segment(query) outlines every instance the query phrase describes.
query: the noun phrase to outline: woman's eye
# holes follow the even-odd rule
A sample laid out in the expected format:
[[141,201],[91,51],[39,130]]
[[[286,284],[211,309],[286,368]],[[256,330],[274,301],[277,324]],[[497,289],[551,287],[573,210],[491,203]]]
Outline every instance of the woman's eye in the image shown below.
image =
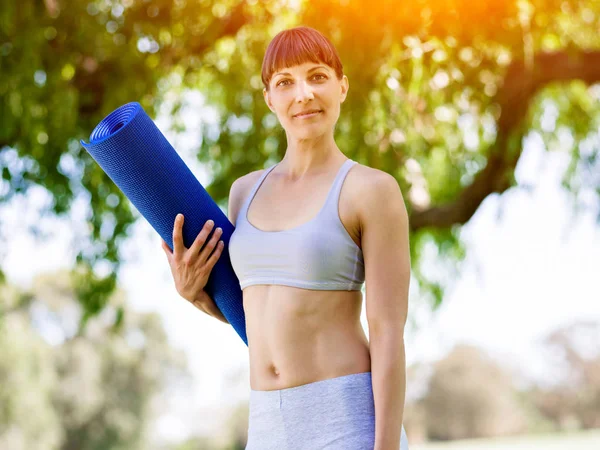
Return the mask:
[[[313,78],[318,81],[325,80],[328,78],[325,75],[321,74],[315,74]],[[282,80],[277,83],[276,86],[282,86],[286,85],[290,83],[290,80],[284,79],[286,80]]]

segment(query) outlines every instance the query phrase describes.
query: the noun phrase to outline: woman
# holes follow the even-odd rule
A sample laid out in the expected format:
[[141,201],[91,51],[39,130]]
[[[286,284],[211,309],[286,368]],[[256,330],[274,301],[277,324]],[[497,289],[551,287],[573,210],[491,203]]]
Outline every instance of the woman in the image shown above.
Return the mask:
[[[280,32],[267,47],[262,69],[263,93],[269,109],[275,113],[287,136],[287,149],[283,160],[268,169],[252,172],[234,181],[230,191],[228,216],[236,228],[229,241],[230,259],[243,291],[250,362],[250,400],[247,450],[292,449],[395,450],[408,448],[402,424],[405,389],[405,360],[403,334],[407,313],[410,268],[407,213],[397,181],[385,172],[364,166],[346,158],[334,141],[334,128],[350,86],[336,50],[320,32],[304,26]],[[227,323],[210,297],[203,290],[211,270],[222,252],[218,229],[204,250],[199,252],[214,225],[208,221],[189,250],[184,247],[181,236],[183,218],[177,218],[174,228],[174,252],[163,242],[178,292],[205,312]],[[360,320],[362,303],[361,286],[366,280],[366,311],[369,328],[369,341],[365,336]]]

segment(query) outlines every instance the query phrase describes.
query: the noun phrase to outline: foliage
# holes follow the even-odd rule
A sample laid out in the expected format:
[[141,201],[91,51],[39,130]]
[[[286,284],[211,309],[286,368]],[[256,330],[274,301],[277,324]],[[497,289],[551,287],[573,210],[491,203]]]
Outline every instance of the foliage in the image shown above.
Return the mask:
[[[389,172],[398,180],[410,213],[412,270],[424,297],[437,307],[465,255],[459,228],[469,220],[487,197],[517,186],[514,174],[526,136],[539,137],[547,150],[568,152],[573,159],[563,178],[574,199],[598,199],[600,184],[598,165],[600,110],[600,56],[600,4],[575,0],[500,0],[475,4],[468,0],[414,2],[341,0],[305,2],[223,0],[134,2],[130,0],[71,2],[67,9],[58,1],[11,1],[0,12],[0,172],[0,203],[39,184],[54,196],[49,213],[67,214],[75,194],[89,197],[89,236],[81,242],[75,271],[76,291],[85,309],[84,319],[101,312],[115,287],[120,245],[137,215],[120,192],[78,144],[109,111],[128,101],[139,100],[152,117],[167,96],[176,98],[172,114],[178,129],[184,129],[177,117],[188,90],[199,91],[217,116],[216,123],[199,122],[198,159],[208,167],[213,179],[207,189],[216,201],[224,205],[234,179],[280,160],[286,149],[285,134],[263,102],[259,72],[266,44],[279,30],[299,24],[311,25],[327,34],[339,50],[351,87],[336,130],[336,141],[345,154],[358,162]],[[436,247],[435,259],[445,260],[447,277],[429,273],[422,249]],[[100,263],[109,264],[108,276],[97,269]]]
[[[405,428],[412,441],[468,439],[506,435],[554,433],[598,428],[600,423],[600,352],[596,344],[600,338],[600,323],[589,320],[579,320],[551,331],[540,340],[539,354],[542,358],[536,361],[538,375],[533,378],[529,367],[525,368],[520,359],[510,363],[504,358],[497,358],[482,349],[464,344],[457,345],[444,358],[432,363],[418,363],[407,367],[407,393],[405,407]],[[540,362],[544,373],[543,378],[539,378]]]
[[600,352],[596,343],[600,341],[600,323],[589,320],[575,322],[558,329],[549,334],[544,340],[545,353],[550,357],[555,374],[554,383],[548,386],[538,386],[533,389],[531,394],[536,405],[545,417],[553,421],[558,429],[591,429],[600,428]]
[[67,272],[37,276],[31,291],[24,295],[31,300],[25,303],[20,300],[24,293],[9,284],[0,289],[0,431],[0,447],[17,450],[46,449],[78,450],[147,448],[147,427],[154,417],[153,402],[161,402],[160,393],[166,383],[181,380],[186,376],[184,354],[169,347],[164,329],[156,314],[127,311],[119,326],[115,327],[119,308],[125,309],[123,294],[117,290],[101,314],[91,319],[84,332],[79,326],[82,310]]
[[519,404],[516,391],[509,374],[490,359],[479,349],[464,345],[456,347],[445,359],[437,363],[430,384],[429,390],[424,403],[428,435],[432,440],[449,440],[515,434],[525,431],[527,426],[526,418]]

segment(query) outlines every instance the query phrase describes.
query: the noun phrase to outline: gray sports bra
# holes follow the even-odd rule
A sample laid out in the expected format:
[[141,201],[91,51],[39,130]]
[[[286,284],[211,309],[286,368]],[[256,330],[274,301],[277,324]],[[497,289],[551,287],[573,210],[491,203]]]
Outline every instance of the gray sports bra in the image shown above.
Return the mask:
[[247,212],[250,204],[267,175],[275,168],[277,164],[267,169],[256,183],[242,206],[235,223],[236,227],[229,240],[229,253],[232,266],[240,282],[241,290],[250,285],[265,284],[284,285],[307,289],[322,290],[360,290],[364,281],[364,263],[362,251],[352,239],[344,227],[338,215],[338,202],[343,182],[350,168],[356,163],[348,158],[339,170],[322,208],[314,218],[294,228],[278,231],[262,231],[252,225],[247,218]]

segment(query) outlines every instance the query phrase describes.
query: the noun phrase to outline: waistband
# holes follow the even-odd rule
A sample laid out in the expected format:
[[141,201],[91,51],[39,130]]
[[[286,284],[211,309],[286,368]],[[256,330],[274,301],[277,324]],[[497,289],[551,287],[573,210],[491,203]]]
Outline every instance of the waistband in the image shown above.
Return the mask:
[[321,396],[329,394],[335,394],[341,390],[349,387],[354,388],[362,386],[372,388],[371,371],[359,373],[321,380],[301,385],[292,387],[274,390],[255,390],[251,389],[250,395],[250,399],[257,399],[268,402],[269,400],[278,401],[285,397],[291,398],[300,396],[300,397],[316,395]]

